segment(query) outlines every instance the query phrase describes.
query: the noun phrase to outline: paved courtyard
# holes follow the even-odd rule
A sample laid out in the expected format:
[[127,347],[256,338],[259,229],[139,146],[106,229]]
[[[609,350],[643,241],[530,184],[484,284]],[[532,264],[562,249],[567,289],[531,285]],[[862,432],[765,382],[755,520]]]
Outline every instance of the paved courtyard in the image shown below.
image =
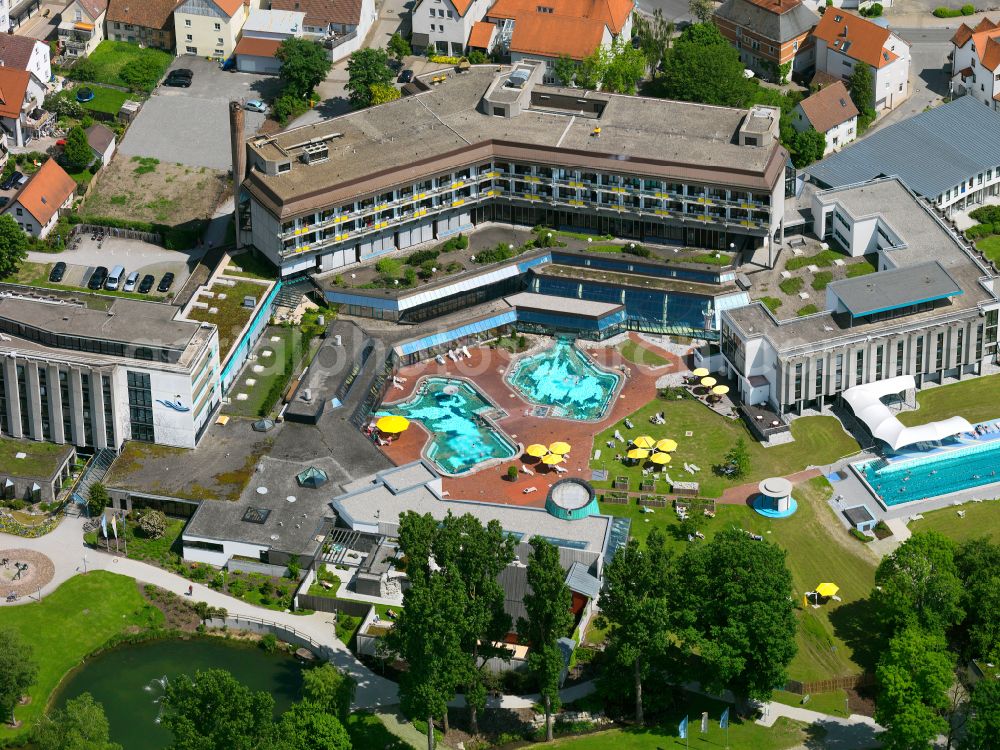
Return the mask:
[[[232,100],[246,100],[255,98],[272,99],[280,86],[277,77],[222,71],[216,62],[190,56],[177,57],[170,69],[187,68],[194,72],[191,88],[158,87],[146,102],[121,144],[120,150],[124,155],[153,157],[162,161],[225,171],[231,167],[228,103]],[[246,129],[248,135],[256,132],[264,122],[265,115],[246,111]]]

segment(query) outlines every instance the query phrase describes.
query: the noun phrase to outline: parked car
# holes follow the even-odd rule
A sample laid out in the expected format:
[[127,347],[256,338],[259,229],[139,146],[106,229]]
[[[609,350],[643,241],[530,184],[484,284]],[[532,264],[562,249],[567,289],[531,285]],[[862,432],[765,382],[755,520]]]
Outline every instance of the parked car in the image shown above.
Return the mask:
[[262,101],[258,99],[253,99],[248,101],[244,104],[244,108],[249,111],[261,113],[267,113],[267,105]]
[[123,289],[124,292],[134,292],[139,281],[139,275],[137,271],[133,271],[127,276]]
[[22,172],[18,171],[14,171],[0,186],[0,189],[9,190],[15,187],[24,176]]
[[90,278],[88,284],[88,288],[92,290],[97,290],[102,288],[108,276],[108,270],[106,267],[100,266],[95,269]]
[[155,280],[154,276],[151,274],[144,275],[137,288],[138,293],[145,294],[151,290],[154,284]]
[[178,69],[170,72],[164,82],[164,85],[178,87],[190,87],[193,79],[193,73],[187,69]]
[[169,290],[173,283],[175,278],[175,274],[171,272],[167,272],[161,279],[160,283],[157,287],[157,291],[161,293],[165,293]]
[[408,83],[412,81],[414,76],[412,69],[404,69],[397,79],[401,83]]
[[60,282],[64,277],[67,266],[65,262],[60,261],[55,264],[49,276],[49,282]]
[[105,283],[105,289],[109,291],[117,291],[125,277],[125,268],[120,264],[114,266],[109,273]]

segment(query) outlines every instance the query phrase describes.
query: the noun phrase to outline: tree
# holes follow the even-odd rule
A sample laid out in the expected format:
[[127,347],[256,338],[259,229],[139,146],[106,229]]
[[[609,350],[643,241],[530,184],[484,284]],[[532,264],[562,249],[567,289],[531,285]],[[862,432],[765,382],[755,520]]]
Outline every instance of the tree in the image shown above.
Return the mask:
[[35,681],[38,669],[31,645],[21,637],[19,632],[9,628],[0,629],[0,715],[9,716],[11,724],[16,724],[14,710],[21,698]]
[[148,92],[154,89],[162,74],[160,66],[154,59],[147,56],[139,56],[131,59],[122,66],[119,76],[131,90]]
[[318,42],[298,37],[291,37],[282,41],[274,55],[281,63],[279,75],[284,84],[284,92],[300,99],[307,99],[311,97],[315,89],[325,78],[329,72],[332,64],[327,52]]
[[371,106],[382,104],[401,98],[400,90],[391,84],[374,84],[371,88]]
[[535,536],[531,541],[532,550],[527,567],[527,582],[530,590],[523,598],[527,618],[521,618],[518,623],[518,634],[529,643],[528,668],[535,678],[545,707],[546,740],[550,742],[553,738],[552,713],[559,708],[559,681],[563,668],[563,655],[558,643],[559,638],[564,637],[572,626],[573,620],[571,611],[572,595],[565,581],[565,572],[560,564],[558,548],[543,538]]
[[948,538],[936,532],[921,532],[913,535],[880,563],[875,574],[876,587],[872,595],[873,605],[891,634],[916,623],[931,632],[943,632],[961,620],[963,615],[961,607],[962,585],[953,556],[954,545]]
[[785,563],[786,552],[781,548],[765,541],[754,541],[742,529],[730,528],[719,533],[707,543],[688,546],[677,561],[674,577],[684,584],[671,587],[670,609],[674,636],[689,658],[690,679],[698,679],[704,688],[713,693],[729,688],[741,699],[768,700],[775,686],[784,684],[787,677],[786,668],[796,653],[796,620],[793,612],[791,575]]
[[380,84],[387,85],[392,83],[394,77],[393,72],[388,65],[388,55],[384,50],[365,48],[351,53],[347,67],[349,76],[346,86],[349,92],[349,100],[356,109],[366,108],[372,104],[372,87]]
[[793,164],[798,168],[803,168],[823,157],[826,147],[826,136],[811,127],[803,131],[795,131],[791,138],[791,147]]
[[102,705],[94,700],[90,693],[84,692],[78,697],[67,701],[64,709],[57,709],[42,717],[34,727],[31,739],[36,750],[122,750],[121,746],[110,741],[110,727]]
[[28,244],[27,237],[23,231],[9,214],[2,214],[0,218],[0,279],[3,279],[17,272],[26,256]]
[[305,100],[289,94],[284,94],[276,99],[272,107],[272,113],[275,118],[280,124],[284,124],[289,120],[294,118],[306,111],[308,105]]
[[744,438],[740,437],[726,455],[726,459],[727,465],[733,469],[732,477],[739,478],[745,476],[749,473],[751,466],[751,459],[748,446]]
[[352,746],[351,739],[341,721],[333,714],[326,711],[321,705],[308,701],[293,704],[282,716],[277,728],[276,750],[351,750]]
[[705,24],[710,23],[714,14],[714,2],[711,0],[689,0],[689,10],[699,23]]
[[194,678],[184,674],[168,682],[161,704],[163,708],[161,725],[173,733],[172,750],[253,750],[270,748],[274,733],[273,713],[274,701],[271,695],[262,691],[252,691],[223,669],[196,671]]
[[101,515],[110,502],[110,498],[104,485],[100,482],[96,482],[89,487],[87,505],[89,516],[94,517]]
[[89,165],[95,158],[87,140],[86,132],[81,126],[75,125],[68,132],[63,150],[63,159],[68,168],[72,171],[83,169]]
[[887,729],[880,737],[885,750],[913,750],[927,747],[937,735],[947,730],[947,722],[941,714],[948,706],[948,690],[953,680],[954,657],[947,652],[943,635],[928,633],[913,625],[899,632],[890,642],[889,647],[879,664],[876,675],[879,688],[875,720]]
[[970,716],[967,724],[965,736],[960,746],[963,750],[990,750],[1000,735],[1000,681],[993,679],[981,679],[972,691],[969,707]]
[[554,64],[554,72],[555,76],[562,86],[569,86],[573,85],[577,70],[577,63],[567,55],[563,54],[558,57]]
[[757,87],[756,82],[745,78],[743,64],[736,49],[731,47],[713,24],[697,24],[685,29],[663,62],[663,73],[659,80],[659,94],[667,98],[724,106],[742,107],[750,103]]
[[576,84],[581,87],[587,89],[595,90],[600,83],[603,76],[603,48],[599,48],[583,59],[577,67],[575,77]]
[[859,111],[858,122],[858,136],[862,133],[874,122],[876,115],[874,108],[875,97],[873,76],[868,65],[864,64],[855,65],[853,72],[847,79],[847,85],[852,100]]
[[656,71],[670,47],[675,28],[673,22],[668,22],[663,19],[662,9],[657,8],[651,17],[638,13],[633,13],[634,35],[638,40],[638,47],[645,57],[647,66],[650,71]]
[[410,43],[400,34],[397,32],[392,34],[387,45],[387,52],[397,60],[401,61],[403,57],[413,55]]
[[162,537],[166,530],[167,520],[165,514],[161,511],[151,509],[147,509],[139,512],[137,523],[138,527],[145,537],[151,539],[158,539]]
[[643,548],[635,538],[626,546],[618,550],[605,568],[603,590],[600,598],[602,614],[610,621],[609,639],[609,669],[627,669],[631,675],[634,694],[636,722],[641,725],[644,720],[642,697],[642,684],[652,665],[667,652],[669,640],[669,622],[667,605],[668,585],[670,578],[670,556],[663,533],[656,529],[652,529]]
[[961,627],[969,658],[980,658],[990,661],[1000,660],[1000,544],[994,544],[985,538],[966,541],[956,552],[955,561],[962,587],[961,603],[966,613]]
[[355,682],[351,676],[339,670],[330,663],[325,663],[321,666],[311,669],[303,673],[303,695],[306,700],[322,707],[324,711],[335,715],[344,724],[348,719],[356,688]]
[[604,58],[602,76],[602,89],[611,92],[634,95],[637,91],[639,82],[643,79],[646,71],[646,58],[642,51],[633,47],[630,42],[619,36],[612,44],[611,48],[604,52]]

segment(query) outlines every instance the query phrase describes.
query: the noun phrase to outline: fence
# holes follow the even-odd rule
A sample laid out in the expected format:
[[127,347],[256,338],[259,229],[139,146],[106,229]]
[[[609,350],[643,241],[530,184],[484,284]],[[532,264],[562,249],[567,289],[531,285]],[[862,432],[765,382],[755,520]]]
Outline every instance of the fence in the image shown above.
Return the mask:
[[370,603],[299,593],[297,597],[297,608],[326,612],[333,612],[358,617],[365,617],[373,607]]
[[784,689],[789,692],[800,695],[827,692],[839,689],[852,690],[870,686],[875,683],[875,676],[869,672],[863,674],[803,683],[795,680],[787,680]]
[[123,228],[119,228],[100,225],[88,224],[79,224],[74,226],[71,237],[77,234],[102,234],[109,237],[121,238],[141,241],[162,246],[164,242],[162,234]]
[[220,628],[224,627],[252,632],[260,634],[271,633],[283,641],[301,647],[309,649],[319,656],[332,661],[335,650],[316,641],[308,635],[292,627],[279,623],[258,618],[236,615],[228,615],[224,618],[213,617],[205,620],[206,627]]

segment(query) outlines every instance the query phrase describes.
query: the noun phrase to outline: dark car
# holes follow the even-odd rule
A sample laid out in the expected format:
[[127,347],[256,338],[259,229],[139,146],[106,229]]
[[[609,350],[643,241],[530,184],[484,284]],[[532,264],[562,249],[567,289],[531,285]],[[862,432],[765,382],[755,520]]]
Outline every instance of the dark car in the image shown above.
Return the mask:
[[23,176],[23,173],[19,171],[15,171],[0,185],[0,189],[7,190],[14,188]]
[[146,294],[152,289],[155,280],[154,276],[150,274],[146,274],[139,283],[137,291],[142,294]]
[[88,288],[92,290],[101,289],[105,283],[109,272],[107,267],[100,266],[95,269],[88,282]]
[[401,83],[408,83],[412,81],[414,76],[412,69],[404,69],[397,79]]
[[179,69],[170,72],[164,82],[164,85],[176,87],[190,87],[193,79],[193,75],[190,70],[183,69]]
[[59,282],[63,279],[67,266],[65,262],[57,262],[50,273],[49,278],[49,282]]
[[175,278],[175,274],[171,272],[167,272],[162,278],[157,288],[157,292],[163,293],[167,292],[173,284]]

